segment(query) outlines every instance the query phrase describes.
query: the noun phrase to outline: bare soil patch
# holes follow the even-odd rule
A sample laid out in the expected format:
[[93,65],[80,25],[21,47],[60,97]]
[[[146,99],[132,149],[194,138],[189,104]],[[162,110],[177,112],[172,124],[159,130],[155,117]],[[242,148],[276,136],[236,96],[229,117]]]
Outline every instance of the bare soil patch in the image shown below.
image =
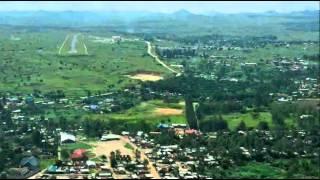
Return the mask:
[[133,151],[125,147],[126,142],[125,142],[121,140],[116,140],[112,141],[103,141],[105,142],[99,141],[94,143],[90,143],[95,146],[92,151],[98,156],[104,155],[109,156],[112,151],[120,150],[121,154],[123,155],[127,155],[134,156],[134,155]]
[[160,115],[181,115],[183,112],[184,111],[180,109],[168,108],[156,108],[154,112],[155,114]]
[[133,75],[128,75],[126,76],[132,79],[137,79],[143,81],[157,81],[163,79],[163,77],[158,75],[151,74],[147,74],[142,73]]

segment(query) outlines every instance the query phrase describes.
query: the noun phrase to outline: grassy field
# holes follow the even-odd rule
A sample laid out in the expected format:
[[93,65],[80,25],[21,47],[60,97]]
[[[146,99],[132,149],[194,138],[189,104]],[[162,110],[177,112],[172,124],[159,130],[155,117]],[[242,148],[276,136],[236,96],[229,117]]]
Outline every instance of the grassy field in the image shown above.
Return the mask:
[[[78,37],[79,41],[77,47],[83,47],[84,42],[89,52],[88,56],[60,56],[58,53],[60,47],[68,34],[70,35],[62,51],[69,51],[72,32],[65,30],[54,30],[22,32],[11,31],[1,29],[0,34],[8,34],[8,36],[0,36],[0,42],[1,46],[0,51],[1,60],[0,67],[0,92],[8,91],[20,93],[31,93],[35,89],[41,90],[42,92],[46,92],[54,90],[64,90],[68,96],[81,96],[86,94],[86,90],[91,90],[92,92],[105,91],[122,88],[130,84],[135,84],[140,81],[134,80],[124,76],[139,71],[147,71],[159,73],[163,76],[169,75],[166,69],[155,63],[153,59],[146,53],[147,49],[146,44],[141,41],[128,41],[117,44],[108,44],[95,42],[88,37],[92,34],[83,33]],[[10,39],[11,33],[20,40],[14,40]]]
[[[310,165],[311,164],[310,160],[304,159],[294,159],[296,160],[290,159],[291,160],[283,159],[279,159],[269,163],[251,162],[243,166],[238,166],[227,171],[227,176],[232,179],[236,178],[237,179],[285,179],[289,178],[298,179],[313,179],[319,177],[319,171],[318,167],[314,164],[309,168],[303,168],[303,162]],[[298,165],[301,168],[297,168]]]
[[186,121],[184,113],[180,115],[163,115],[155,114],[154,112],[156,108],[165,108],[184,109],[184,104],[176,103],[165,103],[159,100],[151,100],[153,101],[144,102],[134,107],[122,112],[107,114],[100,114],[84,115],[83,118],[86,119],[86,118],[94,120],[97,119],[109,119],[118,121],[122,121],[132,123],[138,122],[144,119],[147,123],[155,125],[163,121],[167,122],[169,118],[172,124],[173,123],[186,123]]
[[129,143],[126,143],[124,147],[131,150],[134,150],[134,146],[133,148]]
[[65,149],[70,151],[71,152],[76,149],[91,149],[92,147],[91,145],[81,142],[75,142],[77,143],[66,144],[61,146],[61,149]]
[[41,159],[40,162],[40,169],[42,170],[47,168],[51,165],[56,163],[56,159]]
[[266,163],[261,163],[254,162],[250,163],[246,164],[248,165],[238,167],[234,169],[234,167],[229,173],[230,176],[227,177],[238,178],[250,178],[248,179],[256,178],[260,179],[271,178],[275,178],[275,179],[279,178],[283,178],[286,176],[285,175],[282,169],[274,167]]
[[[260,123],[258,122],[264,121],[268,123],[271,128],[273,126],[272,121],[272,117],[270,112],[259,112],[259,115],[256,117],[252,115],[252,113],[248,112],[250,113],[243,113],[245,114],[238,113],[234,113],[223,115],[222,116],[228,123],[229,128],[233,130],[234,129],[237,127],[242,120],[244,121],[247,127],[255,127]],[[295,124],[292,118],[287,118],[286,117],[285,122],[287,125],[288,126],[294,125]]]

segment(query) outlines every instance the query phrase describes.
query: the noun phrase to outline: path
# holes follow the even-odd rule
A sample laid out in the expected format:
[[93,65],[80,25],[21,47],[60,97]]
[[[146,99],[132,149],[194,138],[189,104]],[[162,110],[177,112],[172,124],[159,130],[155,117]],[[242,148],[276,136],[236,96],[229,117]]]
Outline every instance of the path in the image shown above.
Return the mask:
[[176,74],[177,74],[178,77],[180,74],[179,72],[173,69],[167,65],[162,61],[161,61],[157,55],[153,54],[151,50],[152,50],[151,43],[148,41],[144,41],[146,42],[148,46],[148,50],[147,50],[149,55],[152,57],[159,63],[164,67],[170,71]]

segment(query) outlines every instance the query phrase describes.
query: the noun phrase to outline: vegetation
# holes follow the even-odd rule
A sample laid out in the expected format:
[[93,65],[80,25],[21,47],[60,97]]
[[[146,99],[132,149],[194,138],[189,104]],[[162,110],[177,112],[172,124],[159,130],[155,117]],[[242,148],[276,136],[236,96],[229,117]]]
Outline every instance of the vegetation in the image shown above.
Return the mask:
[[[108,131],[119,135],[123,130],[136,135],[138,131],[149,132],[157,132],[136,139],[149,138],[156,145],[178,145],[178,150],[184,150],[175,157],[181,162],[196,161],[200,166],[190,165],[190,171],[214,178],[319,178],[319,130],[320,126],[319,109],[319,11],[294,12],[285,14],[275,13],[221,15],[212,16],[197,15],[184,11],[171,14],[126,15],[126,21],[121,21],[110,14],[83,12],[87,19],[87,23],[80,22],[84,14],[76,12],[63,13],[59,15],[42,12],[27,13],[17,19],[14,13],[0,12],[0,29],[0,143],[0,180],[10,168],[19,167],[22,158],[32,156],[40,159],[40,170],[54,163],[59,150],[62,160],[68,160],[75,149],[92,149],[92,146],[81,140],[73,144],[59,144],[59,132],[68,132],[91,141],[95,141]],[[130,162],[131,158],[115,151],[99,159],[110,162],[111,167],[117,168],[120,161]],[[166,64],[182,73],[173,74],[157,62],[147,53],[147,45],[145,41],[149,41],[155,46],[153,52]],[[160,75],[163,79],[158,81],[143,81],[131,79],[128,75],[135,75],[140,73]],[[124,147],[133,151],[139,162],[146,166],[152,162],[142,158],[142,151],[136,150],[128,142]],[[179,135],[171,124],[187,124],[186,131]],[[206,164],[205,158],[209,155],[215,158],[212,164]],[[169,169],[174,175],[179,176],[178,168]],[[184,154],[191,151],[192,158]],[[89,158],[96,156],[88,151]],[[118,18],[124,16],[118,13]]]

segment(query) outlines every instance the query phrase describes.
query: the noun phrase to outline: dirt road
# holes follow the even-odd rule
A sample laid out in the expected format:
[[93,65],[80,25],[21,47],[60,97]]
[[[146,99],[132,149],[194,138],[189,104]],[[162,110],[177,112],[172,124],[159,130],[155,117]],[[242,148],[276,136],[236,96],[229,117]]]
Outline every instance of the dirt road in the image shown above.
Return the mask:
[[130,141],[130,140],[124,137],[121,137],[121,140],[129,144],[135,149],[139,149],[141,152],[141,159],[147,159],[149,161],[149,165],[148,166],[150,170],[150,174],[155,178],[153,179],[160,179],[160,176],[156,169],[152,164],[152,161],[146,156],[144,151],[136,146],[136,145],[131,142]]
[[149,55],[154,58],[157,62],[170,71],[174,73],[178,76],[181,74],[177,71],[173,69],[167,65],[162,61],[160,60],[158,56],[152,53],[152,49],[151,44],[149,41],[144,41],[146,42],[148,46],[148,50],[147,50]]

